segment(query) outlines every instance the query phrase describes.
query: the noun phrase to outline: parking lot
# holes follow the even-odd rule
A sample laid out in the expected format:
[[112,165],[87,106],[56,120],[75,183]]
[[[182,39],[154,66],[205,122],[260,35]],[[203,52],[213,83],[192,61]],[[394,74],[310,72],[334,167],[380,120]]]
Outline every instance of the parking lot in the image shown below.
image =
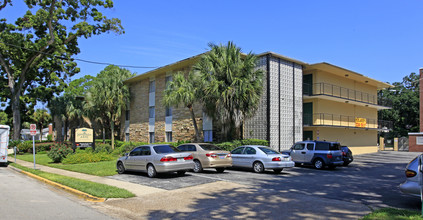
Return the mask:
[[222,173],[218,173],[212,169],[206,170],[202,173],[187,172],[183,177],[175,174],[163,174],[158,176],[158,178],[148,178],[146,174],[142,173],[132,173],[112,176],[110,178],[122,180],[163,189],[170,190],[180,189],[220,181],[232,183],[241,184],[254,189],[259,192],[268,194],[269,193],[281,194],[285,193],[301,195],[314,196],[323,199],[329,199],[346,202],[359,203],[372,208],[389,207],[419,209],[420,205],[419,198],[400,194],[398,187],[405,179],[404,171],[406,164],[419,154],[418,153],[404,152],[381,152],[376,154],[359,155],[355,156],[354,162],[347,167],[338,167],[334,170],[317,170],[310,167],[297,167],[285,169],[279,174],[275,174],[271,171],[260,174],[255,173],[251,170],[237,170],[229,169]]

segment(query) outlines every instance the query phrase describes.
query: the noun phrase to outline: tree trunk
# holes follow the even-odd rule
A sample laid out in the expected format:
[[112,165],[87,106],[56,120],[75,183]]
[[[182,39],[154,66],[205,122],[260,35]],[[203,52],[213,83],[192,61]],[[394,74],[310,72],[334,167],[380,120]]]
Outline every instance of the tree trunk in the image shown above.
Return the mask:
[[188,106],[189,109],[191,114],[192,119],[195,132],[195,141],[198,142],[200,140],[199,133],[196,120],[195,117],[194,111],[193,110],[192,105]]
[[112,150],[114,150],[114,124],[112,121],[110,125],[111,125],[111,142]]
[[13,88],[12,90],[12,100],[11,100],[13,116],[13,140],[19,140],[20,138],[21,124],[20,105],[19,92],[15,92]]
[[103,124],[103,144],[105,144],[105,128]]
[[40,125],[40,142],[42,142],[42,128],[43,130],[41,123]]

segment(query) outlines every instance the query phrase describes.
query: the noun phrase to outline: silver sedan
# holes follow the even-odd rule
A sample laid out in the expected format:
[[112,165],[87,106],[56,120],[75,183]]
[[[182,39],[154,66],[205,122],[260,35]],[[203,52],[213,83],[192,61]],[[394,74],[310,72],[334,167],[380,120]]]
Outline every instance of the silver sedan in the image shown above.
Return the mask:
[[273,169],[274,173],[279,173],[285,168],[294,167],[295,163],[294,163],[289,155],[282,154],[276,151],[271,148],[265,146],[255,145],[248,145],[244,146],[241,146],[231,151],[233,164],[233,167],[253,168],[254,172],[260,173],[267,169]]
[[419,163],[418,158],[419,157],[415,157],[407,166],[406,169],[405,174],[407,178],[405,182],[400,185],[400,191],[406,194],[417,196],[420,196],[420,192],[421,188],[419,184],[419,175],[421,175],[418,168]]
[[146,145],[137,147],[129,153],[122,157],[117,160],[117,169],[119,174],[121,174],[128,170],[137,171],[147,172],[149,177],[155,177],[157,173],[172,172],[176,172],[180,175],[184,175],[186,171],[194,169],[193,155],[190,153],[179,152],[179,150],[169,145]]

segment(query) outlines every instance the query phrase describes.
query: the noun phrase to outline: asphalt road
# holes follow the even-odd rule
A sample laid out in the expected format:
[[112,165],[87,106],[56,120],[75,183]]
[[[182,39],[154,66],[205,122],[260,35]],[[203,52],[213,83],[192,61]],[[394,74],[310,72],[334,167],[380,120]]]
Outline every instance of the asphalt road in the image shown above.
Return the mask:
[[164,189],[172,190],[220,181],[224,181],[234,183],[246,185],[262,193],[291,193],[304,195],[347,202],[358,203],[373,208],[390,207],[414,209],[420,209],[420,198],[411,196],[404,195],[400,192],[398,187],[405,179],[404,170],[406,165],[419,153],[405,152],[383,152],[379,153],[355,156],[354,162],[347,167],[339,167],[334,170],[317,170],[310,167],[297,167],[286,169],[280,174],[275,174],[271,171],[261,174],[254,173],[250,170],[227,170],[223,173],[216,173],[214,169],[207,170],[203,173],[195,173],[189,172],[184,176],[178,176],[175,174],[163,174],[156,178],[148,178],[146,174],[142,173],[132,173],[112,176],[112,178]]
[[112,218],[99,212],[94,209],[89,207],[89,204],[78,199],[69,194],[24,175],[20,174],[15,171],[4,167],[0,167],[0,219],[12,219],[16,220],[25,219],[39,220],[52,219],[103,219],[107,220]]

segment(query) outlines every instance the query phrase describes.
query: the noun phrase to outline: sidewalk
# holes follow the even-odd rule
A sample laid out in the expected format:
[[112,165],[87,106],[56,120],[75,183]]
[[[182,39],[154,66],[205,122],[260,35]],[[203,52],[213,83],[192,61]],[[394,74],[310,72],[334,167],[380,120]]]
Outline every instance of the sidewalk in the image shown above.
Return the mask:
[[[133,193],[138,197],[149,194],[168,191],[167,190],[151,187],[146,186],[118,180],[86,174],[54,168],[37,164],[36,165],[36,169],[46,172],[67,176],[99,183],[105,184],[128,190]],[[16,163],[23,166],[30,168],[34,167],[34,163],[16,159]],[[11,158],[10,161],[14,161],[14,157],[13,160]]]

